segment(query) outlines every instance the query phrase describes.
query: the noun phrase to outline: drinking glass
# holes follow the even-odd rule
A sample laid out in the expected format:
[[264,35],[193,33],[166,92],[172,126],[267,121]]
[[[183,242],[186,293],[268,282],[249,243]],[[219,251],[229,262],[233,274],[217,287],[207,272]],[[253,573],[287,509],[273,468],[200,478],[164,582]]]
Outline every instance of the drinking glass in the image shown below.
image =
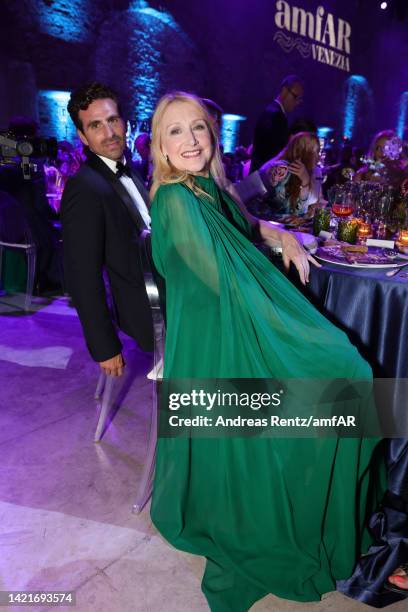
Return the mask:
[[354,209],[354,204],[352,194],[340,186],[337,187],[332,205],[332,211],[335,216],[333,226],[334,224],[334,230],[337,231],[339,219],[345,219],[353,213]]

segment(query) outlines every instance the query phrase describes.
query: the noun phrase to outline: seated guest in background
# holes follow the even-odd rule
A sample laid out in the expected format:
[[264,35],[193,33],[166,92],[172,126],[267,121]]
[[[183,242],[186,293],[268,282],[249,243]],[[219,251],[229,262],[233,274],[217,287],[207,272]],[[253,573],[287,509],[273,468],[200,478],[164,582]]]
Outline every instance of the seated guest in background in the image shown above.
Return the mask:
[[243,165],[243,169],[242,176],[243,179],[247,177],[250,173],[251,161],[253,150],[253,144],[251,143],[247,148],[247,158]]
[[58,142],[58,154],[57,156],[58,168],[66,181],[68,177],[76,173],[79,169],[84,160],[77,149],[70,142],[63,140]]
[[283,215],[289,214],[294,215],[302,215],[308,212],[309,207],[317,202],[320,197],[321,183],[316,179],[315,170],[317,165],[319,153],[319,140],[315,134],[307,132],[301,132],[292,136],[288,144],[275,158],[271,160],[260,169],[260,173],[266,177],[269,185],[273,187],[273,191],[268,198],[268,205],[273,213]]
[[226,161],[225,166],[224,165],[227,178],[233,183],[237,183],[243,179],[244,164],[248,157],[247,149],[243,146],[237,146],[234,153],[224,154],[223,159]]
[[384,148],[387,142],[397,136],[393,130],[383,130],[376,134],[370,146],[369,153],[369,157],[375,161],[382,161],[385,157],[385,152]]
[[58,151],[56,159],[48,159],[44,165],[44,169],[48,201],[50,206],[58,213],[59,213],[62,194],[66,183],[69,177],[76,173],[79,169],[83,161],[79,152],[70,142],[64,140],[58,142]]
[[304,87],[300,78],[295,75],[289,75],[282,81],[279,94],[273,102],[263,111],[256,124],[254,133],[252,159],[250,172],[257,170],[266,162],[278,154],[287,144],[290,136],[287,115],[293,111],[303,100]]
[[374,137],[371,143],[368,154],[369,159],[375,163],[369,163],[360,168],[356,175],[356,181],[375,181],[380,180],[380,175],[378,172],[378,167],[385,158],[385,153],[384,148],[387,142],[396,137],[394,130],[384,130],[377,133]]
[[321,152],[321,157],[323,158],[324,164],[325,167],[329,167],[334,165],[337,163],[338,159],[338,151],[336,147],[335,147],[331,144],[326,144]]
[[138,171],[143,180],[146,186],[149,183],[151,175],[150,148],[150,135],[146,133],[141,133],[136,137],[134,144],[134,148],[137,152],[140,157],[140,160],[136,160],[132,162],[132,166]]
[[233,182],[231,177],[232,173],[232,170],[234,162],[234,155],[231,151],[227,153],[223,153],[222,156],[222,162],[225,174],[229,181]]
[[352,153],[351,162],[353,166],[353,168],[357,171],[361,168],[363,164],[362,159],[364,155],[364,149],[358,146],[353,146]]
[[207,110],[214,121],[214,126],[217,131],[218,136],[221,132],[222,120],[222,116],[224,112],[221,106],[214,101],[208,98],[202,98],[202,102],[203,102]]
[[354,165],[357,160],[355,154],[356,147],[353,147],[349,142],[343,144],[340,150],[338,163],[331,165],[326,165],[323,171],[326,177],[323,187],[323,190],[326,197],[329,189],[336,184],[343,184],[352,180],[358,168]]
[[404,148],[403,144],[396,136],[392,130],[386,130],[379,133],[375,136],[369,151],[369,158],[366,165],[361,168],[356,174],[356,181],[372,181],[392,186],[399,191],[405,181],[408,177],[408,168],[406,159],[404,155]]

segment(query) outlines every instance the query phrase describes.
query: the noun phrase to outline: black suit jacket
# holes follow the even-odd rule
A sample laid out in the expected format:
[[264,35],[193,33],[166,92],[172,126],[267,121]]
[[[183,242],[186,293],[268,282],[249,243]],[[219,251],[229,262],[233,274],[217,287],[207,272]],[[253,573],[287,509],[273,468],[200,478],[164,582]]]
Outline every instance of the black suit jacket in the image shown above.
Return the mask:
[[276,156],[286,145],[289,139],[289,127],[287,118],[280,106],[275,100],[263,111],[258,120],[255,128],[250,172],[257,170],[266,162]]
[[[153,350],[153,331],[151,314],[145,288],[141,258],[141,248],[140,235],[145,225],[126,189],[116,176],[98,156],[89,151],[86,161],[75,175],[69,179],[64,190],[61,207],[61,215],[63,231],[64,269],[67,285],[80,319],[89,351],[95,361],[104,361],[120,353],[122,346],[115,330],[107,303],[103,274],[105,268],[108,275],[119,327],[126,333],[135,339],[143,350]],[[135,173],[132,177],[144,200],[148,203],[148,195],[140,178]]]

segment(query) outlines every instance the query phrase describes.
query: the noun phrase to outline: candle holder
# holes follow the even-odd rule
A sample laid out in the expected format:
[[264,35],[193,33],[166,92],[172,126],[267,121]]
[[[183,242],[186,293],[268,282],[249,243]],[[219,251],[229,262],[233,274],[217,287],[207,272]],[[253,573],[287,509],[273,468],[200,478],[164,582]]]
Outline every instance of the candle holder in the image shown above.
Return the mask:
[[339,220],[338,224],[337,235],[338,240],[352,244],[355,244],[357,241],[358,230],[360,225],[358,221],[354,218],[349,220]]
[[399,233],[399,241],[400,241],[404,244],[408,245],[408,229],[401,229]]
[[358,227],[357,232],[358,240],[360,244],[365,244],[365,243],[367,239],[372,237],[372,228],[370,224],[362,221],[360,221]]
[[401,229],[399,233],[398,238],[395,243],[399,251],[405,254],[408,254],[408,229]]
[[313,232],[316,237],[320,234],[320,231],[330,231],[330,210],[326,208],[317,208],[314,213],[313,224]]

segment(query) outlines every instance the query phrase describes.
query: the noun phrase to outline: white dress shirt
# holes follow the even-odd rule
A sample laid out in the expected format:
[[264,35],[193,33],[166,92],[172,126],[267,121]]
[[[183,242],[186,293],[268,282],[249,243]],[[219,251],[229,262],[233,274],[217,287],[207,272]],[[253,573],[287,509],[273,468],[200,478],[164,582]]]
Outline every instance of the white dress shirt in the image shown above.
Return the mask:
[[[141,216],[147,228],[150,230],[150,224],[151,222],[150,215],[145,202],[132,179],[126,175],[122,175],[119,179],[129,194],[134,204]],[[97,156],[116,174],[117,172],[117,162],[115,161],[100,155]],[[125,164],[126,162],[125,157],[121,161]]]
[[286,116],[286,113],[284,108],[281,102],[280,102],[276,97],[274,101],[279,105],[281,109],[283,114]]

